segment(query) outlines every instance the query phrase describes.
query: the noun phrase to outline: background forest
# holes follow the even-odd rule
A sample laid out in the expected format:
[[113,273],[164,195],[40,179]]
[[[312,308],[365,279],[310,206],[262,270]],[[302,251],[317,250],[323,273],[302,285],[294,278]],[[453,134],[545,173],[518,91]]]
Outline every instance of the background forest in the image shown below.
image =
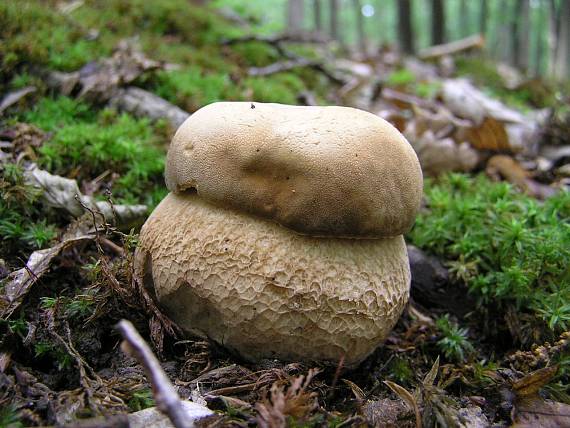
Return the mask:
[[[570,0],[161,0],[6,0],[0,4],[0,427],[43,426],[130,427],[151,426],[160,418],[160,382],[119,346],[127,334],[115,326],[123,319],[130,320],[150,346],[185,405],[194,404],[185,423],[207,414],[197,426],[319,427],[324,426],[570,426],[570,33]],[[133,274],[133,258],[142,225],[167,192],[164,180],[165,154],[175,130],[196,111],[212,102],[229,100],[304,105],[343,105],[365,110],[388,120],[406,137],[418,155],[425,179],[424,199],[413,229],[405,236],[412,274],[411,300],[389,338],[357,368],[346,368],[341,361],[332,363],[267,360],[250,364],[212,341],[185,337]]]

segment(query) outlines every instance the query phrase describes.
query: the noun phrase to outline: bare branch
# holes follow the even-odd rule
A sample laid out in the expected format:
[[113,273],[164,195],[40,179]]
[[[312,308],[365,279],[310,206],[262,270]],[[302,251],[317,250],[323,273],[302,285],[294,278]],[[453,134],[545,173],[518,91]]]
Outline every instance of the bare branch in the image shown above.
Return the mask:
[[136,358],[143,367],[152,386],[154,398],[158,409],[168,416],[175,428],[191,428],[193,425],[187,416],[182,403],[174,387],[161,367],[159,362],[148,345],[136,330],[132,323],[126,320],[121,320],[117,327],[124,339],[122,346],[123,351]]
[[421,51],[418,58],[425,60],[437,59],[447,55],[451,55],[475,49],[481,49],[485,46],[485,41],[483,36],[479,34],[476,34],[463,39],[444,44],[432,46]]

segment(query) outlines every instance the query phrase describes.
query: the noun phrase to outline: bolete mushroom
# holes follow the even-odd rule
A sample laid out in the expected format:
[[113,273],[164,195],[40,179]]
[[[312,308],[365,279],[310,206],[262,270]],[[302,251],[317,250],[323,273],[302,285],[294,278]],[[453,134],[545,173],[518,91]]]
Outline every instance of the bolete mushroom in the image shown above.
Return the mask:
[[356,365],[369,355],[390,332],[408,300],[410,280],[409,264],[403,234],[410,228],[421,202],[422,174],[416,154],[402,135],[392,125],[375,115],[347,107],[302,107],[260,103],[224,102],[207,105],[188,118],[175,134],[167,156],[166,179],[170,193],[157,207],[142,228],[135,260],[135,275],[154,294],[168,315],[187,333],[209,338],[248,359],[277,358],[285,360],[338,360],[344,356],[346,366]]

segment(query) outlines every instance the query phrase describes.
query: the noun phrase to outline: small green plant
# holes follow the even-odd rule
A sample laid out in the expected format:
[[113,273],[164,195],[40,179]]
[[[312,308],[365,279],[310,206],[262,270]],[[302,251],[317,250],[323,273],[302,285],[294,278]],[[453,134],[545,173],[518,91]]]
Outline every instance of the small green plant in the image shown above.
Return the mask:
[[390,374],[389,378],[400,384],[408,385],[414,378],[414,374],[408,360],[404,359],[405,358],[396,357],[391,363],[389,367]]
[[47,310],[52,309],[56,307],[60,300],[58,297],[49,297],[45,296],[40,299],[40,307],[43,309]]
[[29,246],[35,249],[43,248],[51,241],[57,236],[57,231],[54,225],[48,224],[45,219],[35,223],[29,225],[22,235],[22,239],[29,244]]
[[416,79],[415,75],[409,70],[405,68],[401,68],[389,74],[386,80],[387,85],[392,86],[398,86],[396,87],[405,86],[414,83]]
[[468,339],[468,330],[465,328],[461,328],[455,323],[451,322],[447,313],[445,316],[441,317],[437,320],[436,325],[442,334],[443,337],[436,343],[440,349],[448,359],[463,362],[466,355],[474,350],[473,346]]
[[24,426],[20,421],[16,408],[10,405],[0,407],[0,427],[7,428],[20,428]]
[[131,399],[127,403],[130,410],[134,412],[138,411],[154,406],[154,401],[152,391],[149,389],[144,389],[133,392]]
[[19,318],[11,320],[9,320],[8,323],[9,328],[12,333],[15,334],[25,337],[28,331],[28,326],[26,320],[22,317]]
[[62,349],[58,347],[52,343],[44,341],[38,341],[34,346],[35,357],[38,358],[46,357],[53,358],[56,363],[57,361],[57,369],[60,370],[70,368],[73,364],[73,360],[71,356]]
[[91,291],[83,294],[79,294],[75,295],[72,299],[65,303],[65,313],[67,317],[74,318],[87,318],[92,315],[95,309],[95,291]]

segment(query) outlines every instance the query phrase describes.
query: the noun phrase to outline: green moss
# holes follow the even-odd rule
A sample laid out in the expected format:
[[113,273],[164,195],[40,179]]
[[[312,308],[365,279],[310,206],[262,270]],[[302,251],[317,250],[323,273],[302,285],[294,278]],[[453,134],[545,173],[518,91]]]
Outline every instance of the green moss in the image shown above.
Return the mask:
[[157,77],[158,83],[154,90],[158,95],[170,101],[179,105],[185,109],[192,112],[207,104],[218,101],[225,100],[230,100],[239,98],[239,92],[227,74],[223,74],[213,73],[209,74],[203,73],[198,67],[192,67],[184,70],[159,73]]
[[493,183],[483,176],[472,178],[458,173],[444,176],[439,182],[426,181],[425,193],[428,210],[418,217],[414,228],[409,235],[414,244],[446,259],[457,278],[465,282],[482,305],[492,302],[501,309],[513,304],[520,311],[533,313],[543,319],[553,333],[570,327],[570,266],[570,193],[562,192],[542,203],[518,192],[508,183]]
[[390,86],[405,86],[414,83],[416,79],[414,74],[408,69],[403,68],[392,72],[386,79],[386,83]]
[[240,43],[232,46],[232,50],[235,55],[238,62],[245,66],[251,66],[260,67],[268,65],[278,60],[279,58],[276,50],[266,43],[256,42],[248,42],[246,43]]
[[297,95],[305,89],[305,85],[299,77],[291,73],[281,73],[266,77],[252,77],[244,79],[242,86],[244,90],[245,97],[260,102],[271,102],[289,104],[297,104]]
[[22,121],[32,123],[46,131],[55,131],[63,127],[71,125],[78,122],[92,122],[96,120],[96,114],[90,106],[84,103],[68,97],[62,96],[55,98],[42,98],[32,109],[21,116]]
[[19,164],[11,163],[2,163],[0,167],[0,235],[1,239],[0,246],[0,258],[4,258],[10,262],[25,255],[28,251],[46,247],[57,235],[56,226],[49,221],[53,219],[49,210],[43,210],[43,205],[39,202],[40,190],[25,183],[23,168]]
[[79,181],[92,179],[107,171],[118,175],[111,188],[115,201],[127,203],[144,203],[154,206],[165,194],[163,188],[164,152],[159,145],[162,132],[161,124],[152,124],[147,120],[134,118],[125,114],[120,115],[111,110],[103,110],[96,114],[86,104],[64,97],[41,100],[33,111],[24,115],[25,120],[53,133],[52,138],[39,149],[38,164],[53,173],[65,176],[73,173]]
[[7,76],[20,67],[26,67],[34,64],[47,66],[62,70],[72,70],[80,67],[87,62],[111,50],[99,41],[88,41],[84,29],[75,22],[57,11],[44,2],[36,0],[20,1],[8,0],[0,3],[0,38],[4,42],[0,44],[1,70]]

